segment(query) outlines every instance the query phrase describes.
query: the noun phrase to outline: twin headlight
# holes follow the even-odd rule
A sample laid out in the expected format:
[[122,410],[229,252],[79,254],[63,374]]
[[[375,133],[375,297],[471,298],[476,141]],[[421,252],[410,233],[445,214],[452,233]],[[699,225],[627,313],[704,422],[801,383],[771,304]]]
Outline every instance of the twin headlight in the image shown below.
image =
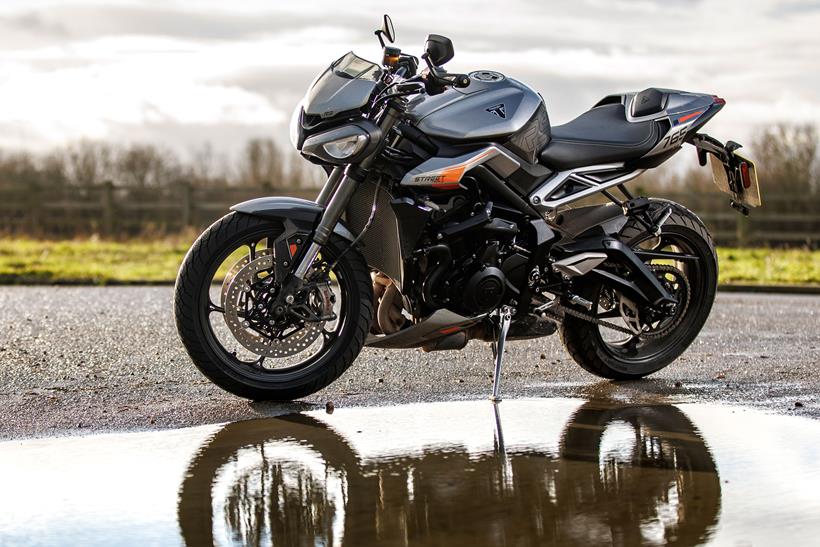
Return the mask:
[[304,154],[314,156],[329,163],[355,163],[374,151],[381,140],[381,129],[369,120],[361,120],[350,124],[339,127],[313,135],[305,139],[300,150]]

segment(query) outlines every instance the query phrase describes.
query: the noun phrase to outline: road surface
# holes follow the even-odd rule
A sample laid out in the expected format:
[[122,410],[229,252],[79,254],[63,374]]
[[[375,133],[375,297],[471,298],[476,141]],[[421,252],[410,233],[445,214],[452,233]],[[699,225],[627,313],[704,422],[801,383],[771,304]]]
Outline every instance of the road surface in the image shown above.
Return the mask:
[[[491,388],[491,354],[488,344],[473,341],[463,351],[426,353],[420,350],[364,350],[352,367],[330,387],[297,403],[281,404],[248,402],[221,391],[198,373],[183,350],[173,325],[171,287],[0,287],[0,439],[108,431],[160,429],[275,415],[332,401],[335,406],[378,405],[408,402],[486,398]],[[564,351],[557,336],[509,344],[502,391],[505,398],[557,396],[612,396],[644,401],[707,401],[747,405],[820,418],[820,296],[721,293],[701,336],[678,361],[643,381],[615,383],[598,379],[579,368]]]

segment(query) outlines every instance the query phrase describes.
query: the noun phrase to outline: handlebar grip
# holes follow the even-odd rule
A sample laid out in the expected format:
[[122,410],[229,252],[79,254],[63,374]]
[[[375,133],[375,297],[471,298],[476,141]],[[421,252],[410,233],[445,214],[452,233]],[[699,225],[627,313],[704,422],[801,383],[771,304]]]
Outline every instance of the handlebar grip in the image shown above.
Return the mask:
[[453,86],[459,88],[467,88],[470,84],[470,77],[465,74],[458,74],[454,76]]

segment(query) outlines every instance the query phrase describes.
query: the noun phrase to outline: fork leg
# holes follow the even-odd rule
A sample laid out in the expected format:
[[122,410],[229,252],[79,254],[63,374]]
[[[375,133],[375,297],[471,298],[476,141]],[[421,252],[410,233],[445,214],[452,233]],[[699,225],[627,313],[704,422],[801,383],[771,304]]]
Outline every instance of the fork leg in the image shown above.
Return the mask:
[[498,317],[498,333],[497,342],[492,345],[494,360],[494,370],[492,394],[490,399],[495,402],[501,401],[500,388],[505,343],[511,321],[511,310],[505,307],[500,310]]

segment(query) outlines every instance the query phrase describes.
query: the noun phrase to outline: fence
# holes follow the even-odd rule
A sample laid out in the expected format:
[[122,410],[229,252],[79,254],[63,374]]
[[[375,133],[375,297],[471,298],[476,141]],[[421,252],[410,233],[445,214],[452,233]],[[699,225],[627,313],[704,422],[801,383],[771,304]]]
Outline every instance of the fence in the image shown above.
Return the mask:
[[[202,188],[183,185],[156,189],[117,187],[109,184],[101,186],[41,189],[30,187],[0,185],[0,232],[51,237],[69,237],[79,234],[96,234],[121,237],[148,232],[172,233],[187,227],[202,229],[226,212],[231,204],[266,195],[287,195],[313,199],[318,190],[242,188]],[[820,241],[820,195],[779,195],[771,192],[764,194],[764,207],[752,210],[751,217],[743,217],[728,206],[729,197],[718,193],[678,193],[665,196],[685,205],[700,215],[719,244],[725,245],[756,246],[764,245],[817,246]]]
[[729,206],[729,196],[721,193],[681,193],[667,194],[663,196],[686,206],[699,215],[709,229],[717,244],[740,246],[800,246],[817,247],[820,242],[820,195],[796,195],[768,193],[763,189],[763,207],[752,209],[748,217],[737,212]]
[[230,205],[254,198],[269,195],[285,195],[314,199],[319,190],[269,189],[236,187],[222,188],[194,188],[185,184],[162,188],[126,188],[105,184],[99,186],[46,189],[0,186],[0,231],[5,233],[60,237],[81,234],[99,234],[105,236],[129,236],[147,232],[172,233],[190,227],[201,229],[226,213]]

